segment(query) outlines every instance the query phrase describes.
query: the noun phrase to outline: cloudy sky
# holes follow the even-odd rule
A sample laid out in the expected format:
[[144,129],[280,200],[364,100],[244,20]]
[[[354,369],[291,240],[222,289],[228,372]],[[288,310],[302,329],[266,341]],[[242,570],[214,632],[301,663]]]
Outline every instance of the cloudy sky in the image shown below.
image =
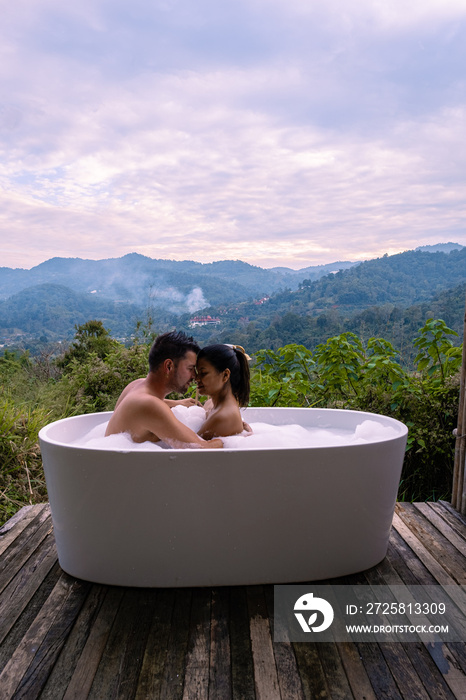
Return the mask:
[[147,0],[14,0],[0,0],[0,266],[28,268],[54,256],[100,259],[136,252],[155,258],[212,260],[239,259],[265,267],[284,265],[296,268],[340,260],[362,260],[438,242],[466,243],[466,0]]

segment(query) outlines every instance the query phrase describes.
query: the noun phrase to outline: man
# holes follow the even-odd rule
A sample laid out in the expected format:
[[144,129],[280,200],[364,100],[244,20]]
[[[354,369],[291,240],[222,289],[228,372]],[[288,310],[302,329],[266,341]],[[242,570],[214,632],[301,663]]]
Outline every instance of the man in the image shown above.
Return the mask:
[[[183,394],[196,377],[196,360],[199,347],[192,338],[181,332],[169,332],[157,337],[149,353],[149,372],[147,376],[132,382],[124,389],[116,404],[114,412],[107,426],[106,435],[128,432],[135,442],[151,441],[156,442],[162,440],[172,447],[220,448],[224,445],[220,439],[204,440],[176,418],[169,406],[175,403],[164,399],[172,390]],[[194,399],[187,399],[180,402],[186,405],[195,405]]]

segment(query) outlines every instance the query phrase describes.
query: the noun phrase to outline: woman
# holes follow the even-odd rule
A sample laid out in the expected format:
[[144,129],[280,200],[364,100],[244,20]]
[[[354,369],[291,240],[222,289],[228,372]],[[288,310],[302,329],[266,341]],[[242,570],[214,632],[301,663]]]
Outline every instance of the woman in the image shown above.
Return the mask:
[[248,357],[241,346],[218,344],[204,347],[198,354],[196,368],[199,393],[211,397],[204,406],[207,413],[207,417],[198,434],[203,438],[208,440],[214,437],[224,437],[238,434],[251,428],[243,423],[240,408],[247,406],[249,400],[250,384]]

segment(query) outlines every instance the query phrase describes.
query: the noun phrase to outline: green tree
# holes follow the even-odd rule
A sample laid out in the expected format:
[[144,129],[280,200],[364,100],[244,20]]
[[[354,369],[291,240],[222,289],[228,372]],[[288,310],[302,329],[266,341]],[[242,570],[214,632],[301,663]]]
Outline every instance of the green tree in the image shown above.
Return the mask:
[[62,367],[67,370],[74,359],[79,362],[85,361],[91,354],[95,354],[99,358],[104,360],[111,351],[115,349],[118,344],[110,335],[110,333],[104,326],[101,320],[90,320],[83,324],[75,326],[76,330],[74,341],[64,355],[57,363]]

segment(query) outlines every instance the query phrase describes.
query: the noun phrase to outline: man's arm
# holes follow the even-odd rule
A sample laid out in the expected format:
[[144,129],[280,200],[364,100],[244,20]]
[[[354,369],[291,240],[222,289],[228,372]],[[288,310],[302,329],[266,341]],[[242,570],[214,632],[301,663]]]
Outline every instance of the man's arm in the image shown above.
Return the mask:
[[168,399],[164,399],[165,404],[169,406],[169,408],[172,408],[176,406],[181,405],[188,407],[194,406],[197,405],[201,405],[199,401],[198,400],[197,402],[195,398],[188,398],[179,400]]
[[165,402],[156,398],[147,396],[139,399],[135,406],[132,407],[132,420],[146,430],[149,431],[174,448],[184,448],[188,447],[195,448],[208,449],[223,448],[223,443],[221,439],[206,440],[202,438],[189,428],[178,420]]

